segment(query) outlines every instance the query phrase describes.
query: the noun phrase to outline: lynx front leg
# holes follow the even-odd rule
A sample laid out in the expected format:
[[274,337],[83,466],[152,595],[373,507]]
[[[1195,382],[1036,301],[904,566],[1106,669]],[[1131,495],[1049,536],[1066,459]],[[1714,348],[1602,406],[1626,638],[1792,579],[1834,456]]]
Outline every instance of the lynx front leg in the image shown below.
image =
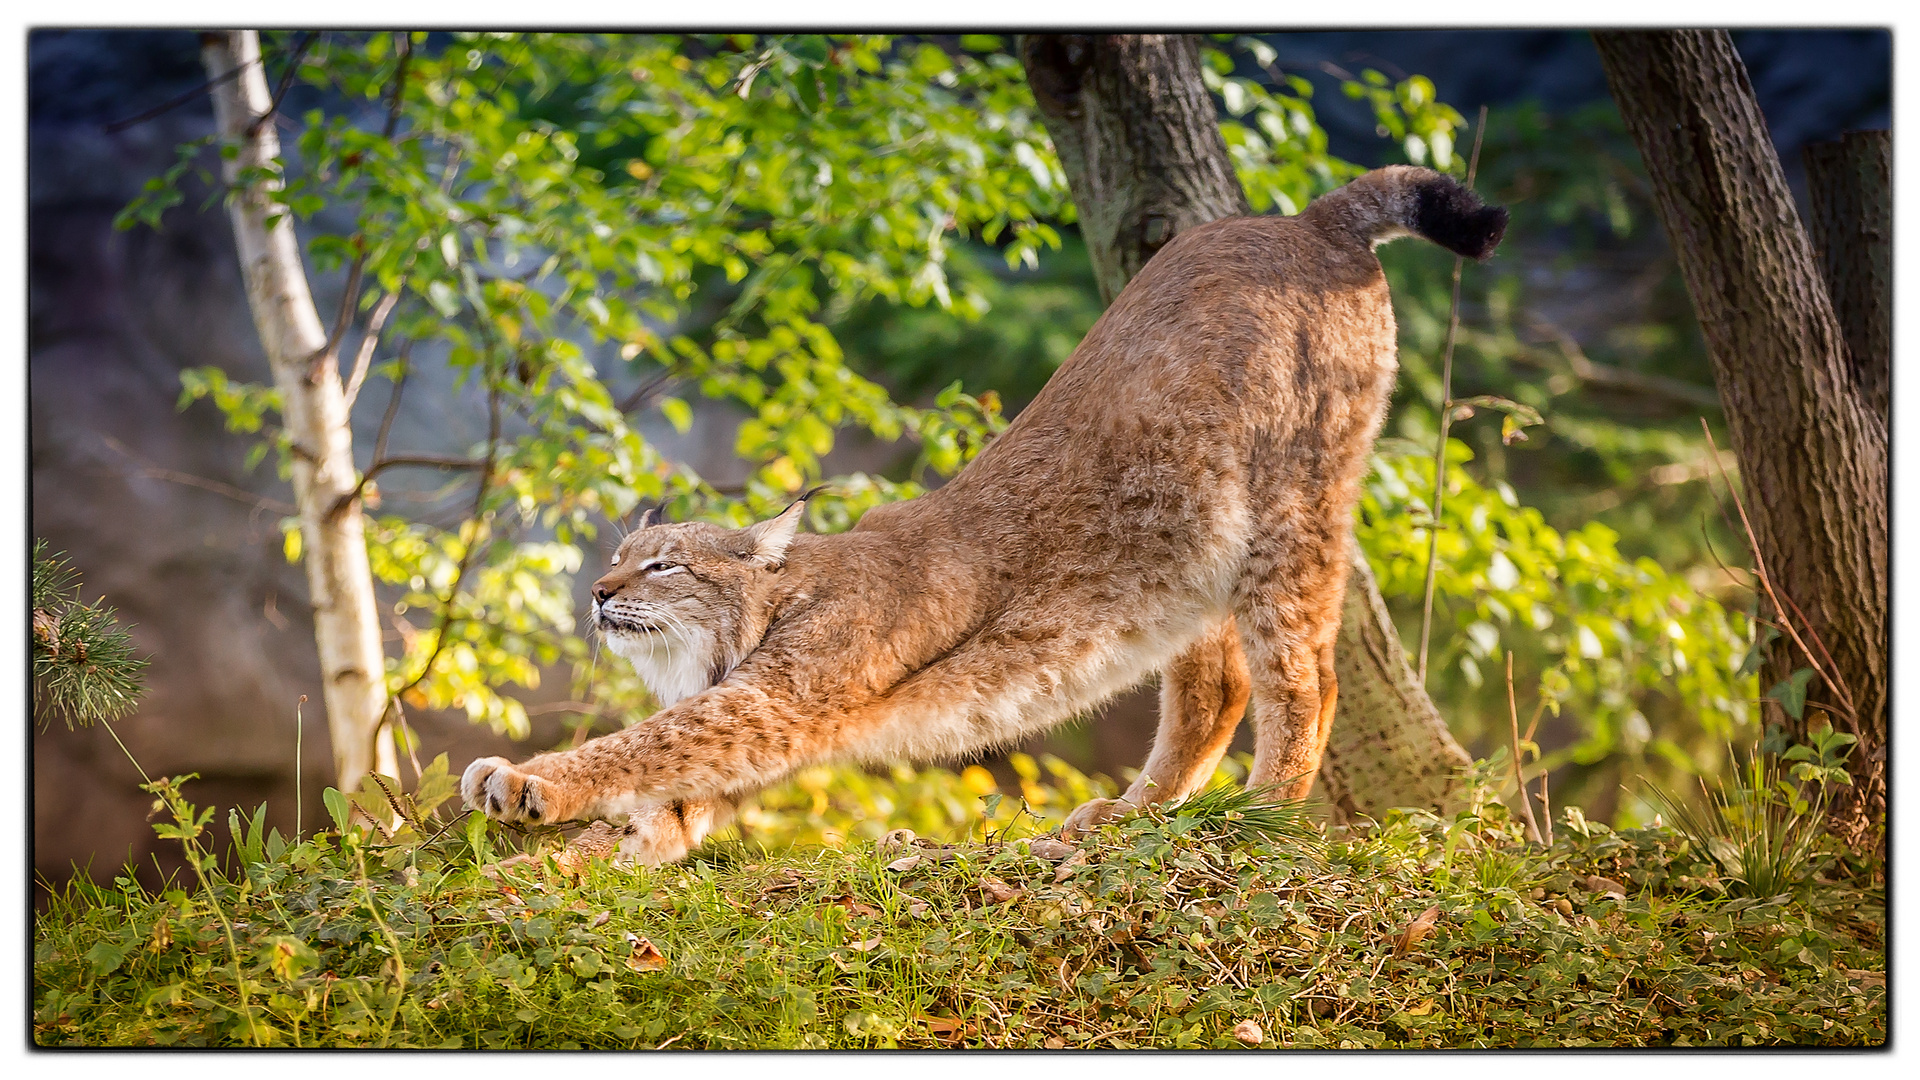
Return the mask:
[[1094,799],[1076,808],[1063,826],[1063,833],[1072,835],[1089,830],[1131,809],[1187,796],[1203,786],[1228,746],[1248,703],[1250,679],[1234,620],[1230,617],[1201,636],[1163,672],[1159,723],[1151,753],[1139,776],[1120,799]]
[[618,848],[618,859],[649,865],[668,863],[682,859],[710,833],[726,824],[736,809],[736,802],[729,798],[700,800],[684,800],[643,808],[630,815]]
[[461,792],[466,805],[500,821],[544,823],[592,819],[617,819],[681,802],[689,804],[725,800],[732,793],[756,790],[804,765],[839,755],[873,718],[870,714],[815,715],[743,678],[742,685],[720,686],[682,701],[625,730],[588,741],[578,749],[542,754],[517,764],[496,757],[474,761],[462,775]]

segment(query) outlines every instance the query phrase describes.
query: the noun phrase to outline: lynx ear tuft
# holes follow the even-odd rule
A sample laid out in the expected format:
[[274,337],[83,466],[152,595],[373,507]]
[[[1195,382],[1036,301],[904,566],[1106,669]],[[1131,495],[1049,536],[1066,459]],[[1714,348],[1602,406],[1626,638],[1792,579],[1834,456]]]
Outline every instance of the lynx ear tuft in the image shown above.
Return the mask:
[[767,567],[776,569],[784,564],[786,553],[797,531],[807,501],[823,488],[817,487],[808,491],[776,517],[755,524],[743,531],[749,550],[746,557]]

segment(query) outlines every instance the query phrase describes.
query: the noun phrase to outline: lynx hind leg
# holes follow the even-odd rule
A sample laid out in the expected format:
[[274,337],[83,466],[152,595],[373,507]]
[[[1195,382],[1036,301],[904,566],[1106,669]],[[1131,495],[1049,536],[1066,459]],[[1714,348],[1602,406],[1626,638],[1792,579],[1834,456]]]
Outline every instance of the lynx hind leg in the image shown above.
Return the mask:
[[1159,726],[1147,761],[1128,791],[1118,799],[1095,799],[1081,805],[1070,814],[1062,830],[1068,836],[1091,830],[1131,809],[1186,796],[1203,786],[1226,750],[1246,708],[1251,684],[1235,621],[1231,617],[1205,633],[1175,659],[1162,674]]
[[1304,799],[1311,789],[1331,733],[1337,698],[1333,651],[1338,629],[1345,567],[1336,563],[1315,574],[1288,574],[1285,585],[1268,584],[1250,589],[1238,615],[1253,688],[1254,758],[1248,788],[1265,788],[1281,799]]
[[650,806],[633,811],[629,816],[618,847],[617,856],[621,861],[652,865],[674,862],[683,858],[713,831],[725,825],[731,818],[737,804],[732,799],[706,799],[702,800],[683,800]]

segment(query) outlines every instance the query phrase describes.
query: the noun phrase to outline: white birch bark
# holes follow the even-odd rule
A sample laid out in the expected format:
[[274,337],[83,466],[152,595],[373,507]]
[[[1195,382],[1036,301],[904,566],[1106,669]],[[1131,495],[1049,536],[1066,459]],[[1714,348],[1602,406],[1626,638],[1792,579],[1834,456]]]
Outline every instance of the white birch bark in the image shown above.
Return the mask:
[[[272,104],[255,30],[203,34],[202,60],[210,77],[218,82],[211,93],[222,143],[239,147],[237,155],[223,160],[223,178],[233,188],[228,205],[251,312],[276,385],[284,397],[283,421],[294,448],[292,481],[301,523],[305,566],[312,599],[326,713],[338,786],[351,793],[368,771],[399,775],[391,732],[377,727],[386,702],[383,650],[360,509],[356,500],[334,515],[329,510],[356,485],[348,412],[335,358],[325,354],[328,336],[312,300],[290,214],[276,201],[283,184],[275,177],[237,185],[245,171],[272,164],[281,152],[273,121],[256,124]],[[236,78],[217,81],[236,67],[244,68]]]

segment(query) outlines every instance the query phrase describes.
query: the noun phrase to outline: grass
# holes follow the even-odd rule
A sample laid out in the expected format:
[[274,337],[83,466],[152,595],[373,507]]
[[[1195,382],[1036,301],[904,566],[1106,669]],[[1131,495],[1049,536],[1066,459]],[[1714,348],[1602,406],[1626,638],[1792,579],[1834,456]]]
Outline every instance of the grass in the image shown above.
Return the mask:
[[[252,839],[246,869],[151,894],[126,876],[107,889],[77,879],[36,919],[33,1031],[39,1047],[280,1045],[502,1048],[1239,1047],[1235,1027],[1254,1020],[1263,1046],[1348,1047],[1877,1045],[1886,1039],[1883,889],[1842,855],[1818,852],[1786,893],[1735,897],[1717,865],[1668,828],[1613,832],[1566,811],[1552,848],[1525,843],[1498,803],[1450,820],[1397,812],[1379,826],[1322,836],[1291,816],[1216,794],[1106,827],[1059,863],[1018,843],[961,843],[954,858],[905,861],[863,840],[769,850],[737,836],[710,844],[686,864],[653,869],[548,860],[496,868],[495,834],[473,816],[429,842],[407,828],[387,843],[351,827],[288,845]],[[1408,930],[1430,912],[1430,933]]]

